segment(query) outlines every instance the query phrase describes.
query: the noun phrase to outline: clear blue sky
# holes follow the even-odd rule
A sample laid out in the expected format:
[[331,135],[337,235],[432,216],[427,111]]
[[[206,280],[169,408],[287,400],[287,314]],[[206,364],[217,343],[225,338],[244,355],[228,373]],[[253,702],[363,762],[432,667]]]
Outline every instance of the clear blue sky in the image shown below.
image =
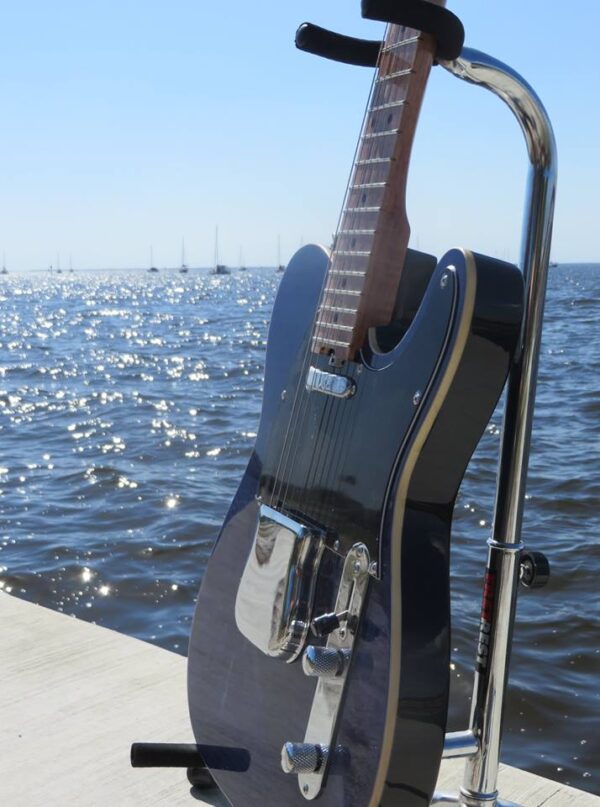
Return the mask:
[[[295,51],[292,38],[297,24],[306,19],[355,35],[380,36],[383,26],[361,20],[358,0],[205,3],[191,0],[81,2],[28,0],[3,4],[0,61],[0,246],[11,269],[42,268],[54,261],[57,251],[80,267],[144,266],[151,243],[159,267],[179,262],[181,237],[185,236],[188,263],[205,266],[212,262],[215,224],[220,225],[222,261],[235,264],[242,246],[247,264],[274,264],[278,232],[285,261],[302,240],[328,242],[338,216],[370,82],[369,70],[337,65]],[[545,0],[450,0],[449,6],[464,19],[468,45],[492,52],[521,71],[537,90],[553,118],[559,147],[559,191],[553,255],[559,260],[600,260],[600,72],[598,54],[600,3],[590,0],[559,6]],[[500,102],[436,69],[429,87],[416,142],[409,189],[409,211],[415,245],[438,253],[458,244],[516,259],[523,202],[525,163],[520,131]]]

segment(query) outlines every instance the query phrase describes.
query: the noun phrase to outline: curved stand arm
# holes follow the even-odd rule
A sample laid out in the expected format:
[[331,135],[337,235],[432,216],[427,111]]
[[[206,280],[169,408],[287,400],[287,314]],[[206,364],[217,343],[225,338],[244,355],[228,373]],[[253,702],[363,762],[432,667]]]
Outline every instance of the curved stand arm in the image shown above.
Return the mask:
[[464,48],[460,58],[439,63],[456,77],[489,90],[502,99],[512,111],[524,133],[530,165],[521,251],[521,265],[525,282],[525,304],[520,347],[509,375],[492,538],[488,541],[489,547],[484,604],[474,684],[470,730],[478,742],[477,752],[468,758],[460,797],[436,795],[433,804],[453,803],[469,807],[492,807],[503,803],[498,800],[497,781],[502,733],[503,703],[507,684],[517,592],[522,519],[549,260],[556,188],[557,162],[555,138],[547,113],[533,89],[510,67],[479,51]]

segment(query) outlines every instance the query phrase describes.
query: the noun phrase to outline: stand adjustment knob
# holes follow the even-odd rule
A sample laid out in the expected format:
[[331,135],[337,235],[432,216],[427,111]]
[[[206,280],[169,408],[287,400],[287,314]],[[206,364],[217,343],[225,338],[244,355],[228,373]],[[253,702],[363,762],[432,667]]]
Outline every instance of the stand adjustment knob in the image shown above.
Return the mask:
[[316,647],[314,646],[309,646],[304,653],[302,664],[304,673],[309,677],[332,678],[340,677],[345,673],[350,657],[350,651],[341,649]]
[[534,589],[543,587],[548,583],[550,575],[550,565],[546,556],[540,552],[528,551],[521,554],[520,563],[520,583],[523,587]]
[[326,764],[329,753],[329,747],[315,744],[286,742],[283,747],[281,755],[281,762],[282,770],[287,774],[294,774],[298,775],[315,773],[321,770]]

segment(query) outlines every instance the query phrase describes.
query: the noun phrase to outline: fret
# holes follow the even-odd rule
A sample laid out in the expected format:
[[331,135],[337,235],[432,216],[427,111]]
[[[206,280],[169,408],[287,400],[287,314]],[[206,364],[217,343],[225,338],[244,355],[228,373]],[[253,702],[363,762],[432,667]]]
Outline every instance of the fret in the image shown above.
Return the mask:
[[[355,183],[363,183],[370,182],[370,183],[387,181],[390,171],[390,167],[389,162],[383,162],[381,163],[374,163],[367,165],[363,165],[355,164],[355,168],[352,180]],[[364,157],[369,155],[360,155]]]
[[378,188],[382,188],[386,186],[387,182],[375,182],[373,183],[363,183],[351,185],[350,188],[353,189]]
[[390,130],[378,132],[368,132],[363,135],[363,140],[367,140],[377,138],[392,136],[396,136],[398,133],[398,129],[390,129]]
[[391,102],[371,107],[369,112],[377,112],[383,110],[391,109],[403,106],[405,105],[405,99],[394,102]]
[[331,339],[328,337],[326,338],[316,335],[312,337],[312,341],[316,343],[321,342],[325,343],[327,345],[332,345],[347,348],[349,347],[351,343],[347,341],[342,341]]
[[[350,291],[358,295],[362,293],[366,275],[354,277],[333,276],[327,280],[330,285],[327,290],[332,295],[345,292]],[[330,298],[324,301],[331,303],[336,301]],[[344,306],[347,301],[337,300]],[[351,302],[354,306],[354,301]]]
[[356,314],[358,309],[344,307],[334,306],[324,304],[320,306],[320,310],[325,310],[337,312],[347,314]]
[[359,166],[376,164],[389,163],[393,160],[390,158],[375,157],[377,158],[372,158],[357,160],[355,164]]
[[395,72],[387,74],[378,78],[376,83],[380,83],[389,81],[396,78],[408,76],[412,75],[414,71],[410,68],[407,69],[399,70]]
[[[367,229],[350,228],[350,225],[347,229],[341,230],[337,233],[335,245],[345,249],[345,244],[349,244],[350,249],[363,250],[370,249],[372,236],[375,234],[375,230]],[[341,238],[345,239],[344,245],[338,243]],[[348,226],[352,223],[348,221]]]
[[[356,244],[351,248],[372,248],[372,238],[376,236],[376,230],[369,228],[377,226],[377,215],[372,214],[347,214],[343,219],[343,226],[350,228],[354,228],[353,231],[360,234],[353,236],[347,236],[351,238],[355,237],[362,239],[360,247]],[[340,243],[336,246],[342,246]]]
[[[385,188],[371,189],[372,190],[352,189],[349,200],[349,204],[354,207],[360,204],[367,206],[376,206],[377,210],[371,213],[360,212],[355,214],[359,223],[362,221],[367,221],[375,227],[379,219],[381,204],[385,196]],[[348,225],[351,220],[351,216],[350,213],[343,221]]]
[[347,276],[362,277],[366,275],[366,271],[346,270],[330,269],[329,272],[330,275],[341,276]]
[[355,330],[357,319],[355,310],[350,313],[341,313],[337,310],[333,311],[325,307],[319,307],[317,318],[317,327],[315,330],[315,334],[317,331],[319,326],[337,325],[338,324],[344,326],[343,330]]
[[380,51],[381,54],[392,52],[398,48],[411,44],[417,43],[421,36],[417,35],[404,40],[399,42],[392,45],[387,46],[383,46]]
[[365,257],[371,254],[371,250],[334,250],[334,254],[337,256],[348,256],[352,257],[357,256]]
[[325,290],[325,293],[329,293],[335,295],[339,295],[339,294],[343,295],[352,296],[361,296],[362,292],[353,290],[334,288],[327,287]]
[[[367,269],[367,263],[366,256],[338,256],[335,248],[333,248],[332,265],[329,269],[344,270],[360,270]],[[344,247],[340,246],[341,250]]]
[[389,160],[384,160],[378,158],[375,150],[368,150],[368,143],[365,148],[360,149],[355,163],[353,180],[357,182],[371,182],[387,180],[390,171]]
[[[387,83],[379,84],[375,90],[372,99],[372,108],[381,106],[381,105],[405,99],[407,95],[408,87],[411,79],[408,77],[403,77]],[[394,128],[390,126],[385,128]]]
[[341,325],[337,323],[321,321],[316,322],[317,327],[322,327],[328,329],[340,330],[342,331],[351,332],[354,330],[354,326]]
[[[383,81],[377,82],[375,92],[381,92],[392,87],[400,89],[407,90],[410,83],[414,77],[412,56],[414,55],[414,49],[411,47],[408,51],[392,55],[387,55],[380,64],[380,70],[379,74]],[[386,81],[384,77],[390,76],[393,74],[399,74],[391,81]]]

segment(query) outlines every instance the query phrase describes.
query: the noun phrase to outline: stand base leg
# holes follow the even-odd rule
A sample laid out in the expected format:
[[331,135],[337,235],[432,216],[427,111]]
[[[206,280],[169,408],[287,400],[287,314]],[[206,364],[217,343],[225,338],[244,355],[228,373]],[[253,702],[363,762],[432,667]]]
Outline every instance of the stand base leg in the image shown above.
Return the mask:
[[207,768],[203,767],[191,767],[187,769],[187,777],[190,784],[199,790],[209,790],[215,789],[219,788]]
[[497,798],[488,799],[471,796],[448,794],[436,792],[431,803],[432,807],[435,805],[457,805],[457,807],[521,807],[518,804]]

